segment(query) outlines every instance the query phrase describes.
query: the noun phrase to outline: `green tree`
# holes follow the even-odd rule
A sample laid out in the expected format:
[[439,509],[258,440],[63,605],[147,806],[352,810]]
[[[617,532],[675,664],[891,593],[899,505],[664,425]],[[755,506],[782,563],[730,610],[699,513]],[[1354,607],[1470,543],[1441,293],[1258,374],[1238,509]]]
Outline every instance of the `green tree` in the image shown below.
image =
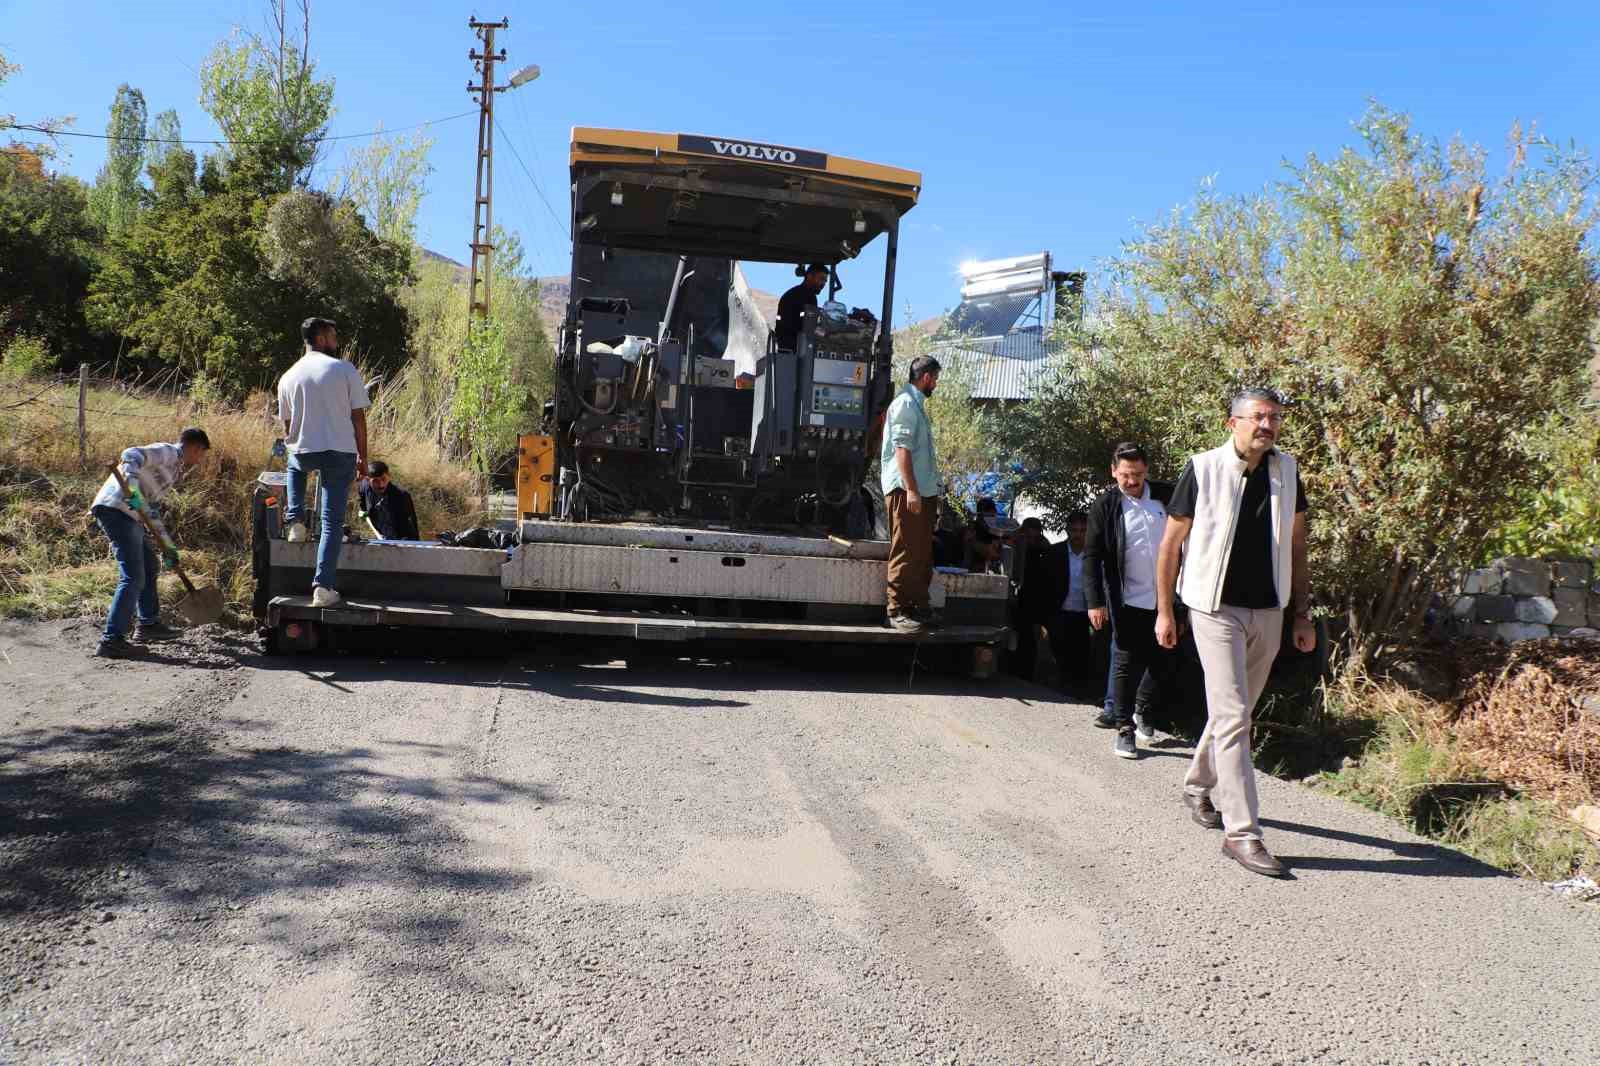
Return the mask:
[[448,441],[454,385],[455,361],[467,341],[467,288],[458,276],[460,268],[446,261],[426,259],[419,264],[413,281],[399,296],[408,318],[408,361],[391,382],[380,416],[428,435],[442,446]]
[[[147,173],[153,177],[156,172],[165,169],[174,155],[187,151],[182,142],[181,119],[175,110],[169,109],[157,114],[149,123],[143,163]],[[192,175],[194,167],[192,153],[188,169]]]
[[426,189],[426,179],[433,169],[427,160],[434,141],[420,132],[407,138],[378,136],[362,147],[352,150],[330,188],[336,198],[351,201],[362,213],[371,229],[384,241],[410,250],[415,244],[415,216]]
[[310,51],[310,0],[299,0],[292,11],[287,0],[269,0],[269,26],[265,35],[238,31],[215,46],[201,67],[201,106],[212,116],[231,143],[227,152],[232,169],[259,185],[263,192],[283,192],[298,184],[303,184],[318,155],[324,130],[333,110],[334,81],[318,79]]
[[[495,227],[493,240],[492,265],[494,318],[503,330],[510,361],[511,381],[519,396],[518,417],[523,431],[528,431],[542,420],[544,403],[554,394],[554,349],[543,322],[540,288],[537,280],[527,269],[523,242],[516,232]],[[514,434],[511,440],[496,442],[515,448]]]
[[110,235],[121,234],[132,224],[140,209],[142,189],[140,178],[146,153],[147,106],[142,92],[124,83],[118,87],[106,128],[106,161],[97,176],[89,201],[91,214],[97,223]]
[[[541,298],[537,282],[527,271],[520,237],[497,227],[494,236],[493,268],[494,288],[492,351],[476,350],[468,366],[461,361],[468,342],[468,288],[463,269],[443,260],[424,261],[401,299],[408,312],[410,361],[394,383],[392,417],[432,434],[442,444],[457,444],[464,450],[484,447],[496,458],[514,449],[516,433],[530,431],[542,422],[544,404],[554,389],[553,348],[540,314]],[[504,376],[506,390],[489,393],[491,411],[480,417],[484,393],[479,389],[476,397],[460,397],[488,364]]]
[[1600,307],[1595,252],[1588,239],[1595,219],[1594,172],[1586,157],[1513,131],[1512,156],[1503,176],[1491,178],[1484,151],[1457,141],[1442,145],[1415,134],[1407,117],[1375,106],[1357,126],[1362,144],[1328,160],[1310,156],[1282,184],[1260,195],[1226,199],[1206,187],[1192,205],[1128,241],[1105,294],[1055,377],[1012,423],[1007,437],[1044,477],[1035,494],[1058,512],[1105,468],[1111,442],[1130,438],[1148,444],[1158,474],[1175,475],[1184,457],[1222,441],[1226,398],[1237,385],[1264,382],[1285,390],[1294,400],[1282,443],[1301,460],[1313,510],[1313,568],[1317,599],[1344,620],[1351,655],[1363,667],[1419,632],[1430,599],[1515,511],[1521,486],[1540,483],[1549,460],[1525,447],[1528,433],[1577,400],[1590,354],[1588,332]]
[[87,189],[78,179],[45,173],[39,155],[23,145],[0,151],[0,348],[19,333],[40,338],[57,356],[80,357],[93,345],[83,314],[83,303],[90,279],[96,232],[89,215]]
[[127,233],[110,242],[87,305],[94,324],[124,334],[134,345],[133,354],[179,367],[190,380],[204,380],[209,391],[232,399],[269,384],[301,351],[297,324],[310,313],[338,320],[347,352],[380,370],[392,370],[405,356],[405,316],[394,297],[406,279],[403,253],[379,241],[367,230],[353,208],[332,205],[324,195],[301,192],[262,198],[250,173],[220,176],[210,167],[193,186],[186,180],[192,157],[170,156],[151,207]]
[[509,345],[506,326],[499,319],[473,321],[468,328],[466,341],[455,363],[455,389],[452,401],[454,423],[486,491],[496,458],[514,449],[525,396],[515,379],[516,358]]

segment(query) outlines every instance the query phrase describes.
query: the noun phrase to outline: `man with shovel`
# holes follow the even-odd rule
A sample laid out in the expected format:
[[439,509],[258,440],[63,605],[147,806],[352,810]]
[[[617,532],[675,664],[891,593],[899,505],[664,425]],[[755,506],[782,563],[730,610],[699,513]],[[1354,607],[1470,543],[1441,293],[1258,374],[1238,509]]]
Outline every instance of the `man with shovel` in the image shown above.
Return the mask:
[[126,637],[138,611],[133,640],[143,643],[170,638],[176,632],[160,621],[157,581],[162,561],[170,568],[178,566],[178,552],[154,507],[190,468],[198,464],[210,447],[209,438],[202,428],[184,428],[176,443],[155,443],[123,451],[116,472],[108,477],[90,507],[93,516],[110,541],[119,569],[119,579],[96,655],[109,658],[126,658],[133,650]]

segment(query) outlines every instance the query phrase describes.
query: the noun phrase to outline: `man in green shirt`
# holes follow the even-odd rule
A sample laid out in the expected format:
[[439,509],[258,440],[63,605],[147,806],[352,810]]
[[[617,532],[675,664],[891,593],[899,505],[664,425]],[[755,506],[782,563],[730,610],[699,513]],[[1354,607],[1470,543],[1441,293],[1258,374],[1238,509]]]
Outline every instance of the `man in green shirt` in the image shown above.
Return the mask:
[[925,356],[912,360],[908,382],[890,405],[886,415],[881,455],[881,481],[889,517],[890,545],[887,573],[887,603],[888,625],[899,632],[920,632],[938,620],[930,605],[929,593],[933,571],[933,533],[938,507],[939,484],[931,423],[926,408],[926,399],[935,392],[941,367],[936,359]]

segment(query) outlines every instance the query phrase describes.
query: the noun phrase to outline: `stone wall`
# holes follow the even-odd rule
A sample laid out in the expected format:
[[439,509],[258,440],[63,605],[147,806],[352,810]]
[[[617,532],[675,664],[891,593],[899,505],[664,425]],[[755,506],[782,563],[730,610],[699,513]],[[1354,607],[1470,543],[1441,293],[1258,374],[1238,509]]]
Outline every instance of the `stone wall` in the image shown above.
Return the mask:
[[1600,584],[1594,563],[1585,560],[1557,559],[1503,558],[1485,568],[1467,572],[1451,598],[1445,628],[1450,634],[1513,641],[1565,635],[1600,636]]

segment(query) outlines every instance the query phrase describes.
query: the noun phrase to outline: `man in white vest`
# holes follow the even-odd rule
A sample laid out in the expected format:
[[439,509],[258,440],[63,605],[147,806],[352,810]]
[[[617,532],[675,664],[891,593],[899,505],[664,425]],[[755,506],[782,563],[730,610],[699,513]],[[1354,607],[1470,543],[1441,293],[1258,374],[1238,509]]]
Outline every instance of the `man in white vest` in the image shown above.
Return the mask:
[[1284,610],[1294,611],[1293,640],[1301,652],[1314,651],[1316,640],[1310,613],[1306,539],[1306,498],[1294,458],[1275,448],[1283,417],[1283,399],[1273,390],[1255,387],[1235,394],[1229,409],[1230,440],[1218,448],[1191,457],[1174,489],[1157,566],[1157,641],[1169,649],[1178,643],[1177,602],[1185,604],[1205,677],[1208,719],[1185,781],[1185,803],[1198,825],[1226,830],[1222,852],[1252,872],[1281,878],[1288,871],[1263,844],[1251,750],[1251,718],[1281,644]]

